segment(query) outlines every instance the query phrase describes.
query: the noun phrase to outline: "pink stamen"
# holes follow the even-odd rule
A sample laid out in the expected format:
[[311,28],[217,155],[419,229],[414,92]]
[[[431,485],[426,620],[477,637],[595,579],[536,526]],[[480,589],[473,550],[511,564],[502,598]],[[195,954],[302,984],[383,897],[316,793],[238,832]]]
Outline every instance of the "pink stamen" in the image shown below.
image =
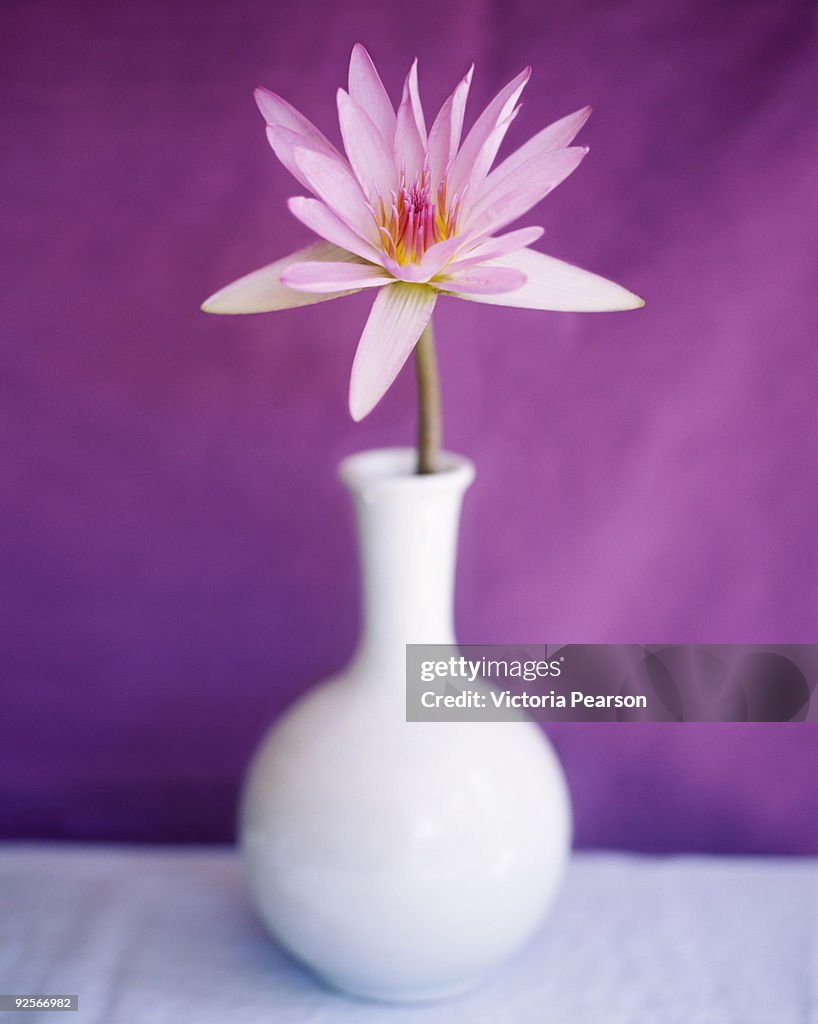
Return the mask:
[[411,182],[407,182],[405,170],[402,164],[399,187],[389,193],[388,198],[379,197],[376,207],[370,207],[386,254],[398,263],[419,262],[430,247],[455,234],[462,196],[448,197],[445,178],[437,190],[436,203],[432,200],[431,177],[428,154],[425,154],[422,169]]

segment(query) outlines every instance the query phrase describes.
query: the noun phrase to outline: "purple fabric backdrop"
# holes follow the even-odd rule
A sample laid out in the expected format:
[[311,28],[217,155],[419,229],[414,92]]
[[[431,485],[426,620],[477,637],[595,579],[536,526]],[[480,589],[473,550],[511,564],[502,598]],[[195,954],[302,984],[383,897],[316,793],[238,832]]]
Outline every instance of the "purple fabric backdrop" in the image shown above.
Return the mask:
[[[502,310],[449,300],[438,304],[448,446],[472,455],[479,470],[463,519],[458,624],[462,641],[818,642],[816,199],[818,52],[813,2],[449,0],[282,4],[261,0],[65,4],[6,2],[2,45],[3,341],[2,356],[0,834],[183,840],[228,837],[240,773],[264,727],[295,694],[345,661],[355,642],[357,586],[350,510],[334,474],[338,457],[356,449],[411,441],[413,423],[412,379],[406,373],[368,421],[356,427],[344,408],[349,367],[370,299],[361,297],[266,317],[208,319],[197,306],[211,290],[309,240],[284,205],[299,190],[269,151],[250,93],[257,82],[278,90],[336,138],[334,97],[355,40],[368,44],[394,97],[412,56],[419,55],[424,100],[435,109],[472,58],[478,62],[471,114],[527,62],[536,69],[509,145],[589,101],[596,111],[580,140],[592,147],[585,164],[525,222],[547,225],[540,248],[614,278],[649,299],[640,313],[594,316]],[[643,849],[818,851],[817,730],[809,726],[569,727],[554,731],[574,792],[579,843]]]

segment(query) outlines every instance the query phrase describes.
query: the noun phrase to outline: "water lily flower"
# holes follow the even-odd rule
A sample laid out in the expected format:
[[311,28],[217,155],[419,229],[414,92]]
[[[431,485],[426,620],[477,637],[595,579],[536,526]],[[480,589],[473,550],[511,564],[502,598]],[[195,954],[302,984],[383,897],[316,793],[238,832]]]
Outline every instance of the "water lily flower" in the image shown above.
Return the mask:
[[368,53],[360,43],[352,51],[347,90],[338,89],[337,104],[345,157],[310,121],[274,92],[258,87],[254,96],[265,121],[268,140],[278,159],[310,194],[289,199],[291,213],[323,240],[221,288],[203,304],[204,311],[225,314],[274,311],[324,301],[369,288],[378,291],[353,361],[349,400],[352,417],[359,421],[374,408],[396,377],[427,326],[440,294],[478,302],[540,310],[609,311],[638,308],[644,301],[618,284],[529,248],[544,232],[540,226],[503,230],[534,207],[578,166],[588,149],[570,145],[590,114],[588,106],[546,127],[492,169],[500,145],[520,109],[519,98],[530,76],[530,68],[521,72],[495,96],[462,139],[465,109],[473,68],[460,81],[428,130],[419,94],[417,60],[411,65],[396,112]]

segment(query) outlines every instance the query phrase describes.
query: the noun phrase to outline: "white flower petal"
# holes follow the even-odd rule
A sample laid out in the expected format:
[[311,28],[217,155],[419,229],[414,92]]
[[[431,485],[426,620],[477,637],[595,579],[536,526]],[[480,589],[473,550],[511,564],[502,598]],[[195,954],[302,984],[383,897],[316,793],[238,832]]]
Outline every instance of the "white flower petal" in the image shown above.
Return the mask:
[[435,285],[448,293],[461,294],[467,298],[473,295],[503,296],[516,291],[526,284],[526,275],[518,270],[496,265],[484,264],[449,273],[435,281]]
[[309,294],[291,289],[281,283],[282,272],[292,265],[308,261],[357,261],[355,256],[326,242],[319,242],[240,278],[211,295],[201,306],[204,312],[227,315],[268,312],[304,306],[349,294],[358,289],[348,289],[328,294]]
[[485,238],[471,248],[467,250],[463,258],[455,260],[450,266],[453,271],[493,260],[519,249],[527,247],[540,238],[545,233],[542,227],[533,226],[516,230],[500,236]]
[[430,318],[436,301],[436,292],[428,286],[398,282],[382,289],[376,298],[359,343],[354,360],[350,384],[350,413],[356,421],[361,420],[375,407],[392,383],[408,357]]
[[353,49],[350,61],[348,83],[350,96],[368,115],[390,148],[394,142],[396,123],[396,115],[379,75],[366,49],[360,44],[356,44]]
[[614,282],[562,261],[530,249],[523,249],[491,262],[488,266],[502,267],[519,271],[525,275],[527,281],[520,289],[507,295],[483,295],[465,296],[479,302],[513,307],[557,311],[598,312],[627,310],[643,307],[644,300]]
[[382,267],[370,264],[319,262],[308,261],[291,265],[284,270],[281,276],[282,284],[296,290],[315,293],[334,293],[341,289],[361,289],[391,284],[394,279],[385,273]]

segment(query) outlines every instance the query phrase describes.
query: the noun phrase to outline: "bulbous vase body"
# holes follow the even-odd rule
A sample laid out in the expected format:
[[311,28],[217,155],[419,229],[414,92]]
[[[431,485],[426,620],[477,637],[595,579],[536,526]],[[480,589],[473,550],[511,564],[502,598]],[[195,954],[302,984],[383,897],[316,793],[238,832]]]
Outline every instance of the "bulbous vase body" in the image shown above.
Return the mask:
[[469,988],[521,946],[540,925],[561,877],[570,842],[570,810],[563,773],[548,741],[531,722],[406,722],[405,651],[406,643],[453,643],[452,594],[460,503],[474,472],[468,460],[446,454],[438,474],[413,476],[414,451],[399,449],[361,453],[342,462],[341,475],[355,499],[363,573],[364,625],[359,651],[345,671],[309,691],[276,723],[258,751],[245,784],[240,815],[240,839],[252,895],[263,922],[286,949],[337,988],[366,997],[400,1002],[438,998]]

